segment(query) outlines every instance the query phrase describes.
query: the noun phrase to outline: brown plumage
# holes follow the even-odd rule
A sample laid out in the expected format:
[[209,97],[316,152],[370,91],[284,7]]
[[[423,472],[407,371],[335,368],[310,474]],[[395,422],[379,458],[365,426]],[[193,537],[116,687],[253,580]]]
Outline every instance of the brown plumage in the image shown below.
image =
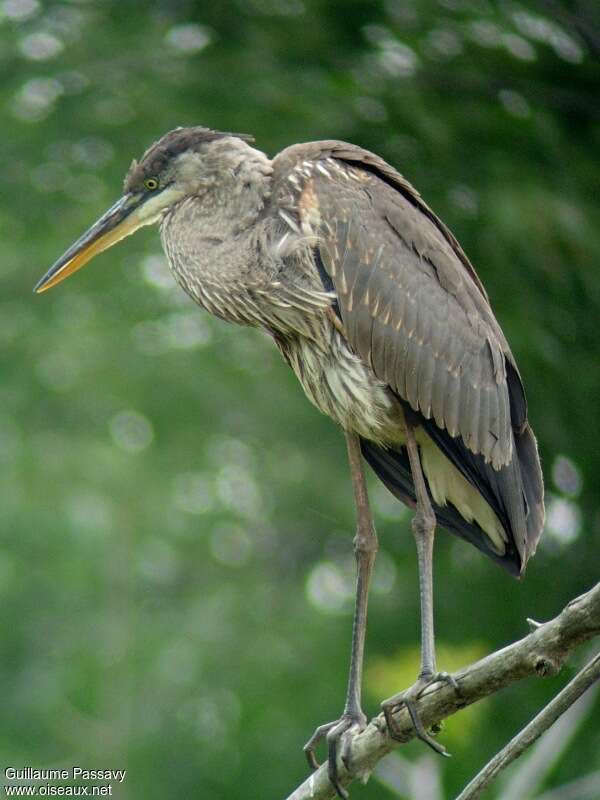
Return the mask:
[[[336,294],[339,314],[348,344],[415,414],[414,418],[493,509],[506,531],[509,543],[504,554],[494,553],[475,526],[459,519],[452,508],[438,508],[439,522],[475,544],[512,573],[520,574],[535,550],[543,525],[543,485],[535,441],[528,422],[525,395],[516,363],[478,276],[455,238],[405,179],[380,158],[357,147],[334,141],[288,147],[274,161],[274,205],[296,213],[302,230],[318,235],[320,260]],[[390,489],[410,504],[415,500],[405,458],[390,447],[374,445],[363,441],[364,456]]]
[[304,747],[312,767],[316,743],[327,737],[329,776],[339,796],[347,797],[337,775],[338,754],[367,723],[361,707],[361,683],[369,580],[378,546],[362,468],[361,453],[387,487],[415,511],[412,527],[417,547],[421,606],[422,654],[420,675],[412,687],[382,703],[390,735],[396,736],[392,711],[400,704],[408,707],[418,736],[439,752],[445,752],[421,726],[416,703],[424,688],[440,680],[459,688],[452,677],[436,671],[433,626],[432,551],[436,523],[470,542],[514,575],[521,575],[541,536],[544,516],[542,476],[535,439],[528,422],[525,395],[517,366],[479,278],[457,241],[405,178],[374,154],[344,142],[324,141],[289,147],[273,160],[249,145],[253,138],[199,127],[173,130],[147,150],[139,163],[134,161],[125,180],[125,193],[53,266],[35,288],[43,292],[88,262],[93,256],[144,225],[158,223],[168,262],[179,284],[202,308],[227,321],[266,329],[297,376],[310,400],[344,429],[357,513],[357,594],[347,698],[341,718],[318,728]]

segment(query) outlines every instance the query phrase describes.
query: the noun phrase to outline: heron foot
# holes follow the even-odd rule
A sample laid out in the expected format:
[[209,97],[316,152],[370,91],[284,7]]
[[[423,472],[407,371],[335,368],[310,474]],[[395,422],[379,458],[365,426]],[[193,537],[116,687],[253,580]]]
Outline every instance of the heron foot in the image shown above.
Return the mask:
[[429,745],[435,752],[448,758],[451,754],[425,730],[418,713],[416,703],[419,698],[428,687],[436,683],[448,683],[456,692],[460,691],[457,683],[453,676],[446,672],[437,672],[432,674],[422,674],[410,688],[393,696],[382,702],[381,706],[386,722],[390,737],[398,741],[403,741],[393,717],[394,711],[404,705],[407,709],[410,715],[417,738]]
[[318,744],[322,739],[326,739],[328,755],[327,763],[329,779],[337,794],[343,800],[348,800],[348,792],[340,785],[338,769],[338,756],[350,772],[350,750],[352,739],[366,729],[367,719],[360,708],[357,713],[344,713],[339,719],[319,726],[303,747],[309,766],[313,771],[320,767],[315,755],[315,750]]

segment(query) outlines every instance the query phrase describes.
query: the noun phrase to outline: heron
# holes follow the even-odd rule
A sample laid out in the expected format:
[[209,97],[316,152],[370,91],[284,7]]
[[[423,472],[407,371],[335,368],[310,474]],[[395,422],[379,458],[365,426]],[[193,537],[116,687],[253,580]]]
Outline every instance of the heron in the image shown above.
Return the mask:
[[170,268],[178,284],[199,306],[225,321],[265,329],[299,380],[309,400],[344,430],[356,513],[356,594],[346,701],[340,718],[318,726],[304,747],[310,766],[317,768],[316,747],[326,739],[329,777],[339,796],[348,797],[340,781],[338,758],[348,764],[351,740],[367,726],[361,696],[369,583],[378,546],[362,462],[366,462],[391,493],[413,510],[412,526],[417,552],[421,622],[421,666],[414,685],[381,703],[390,736],[399,736],[392,714],[401,706],[408,708],[417,736],[442,755],[447,752],[422,725],[416,702],[429,685],[446,682],[459,692],[455,679],[436,668],[433,605],[433,542],[437,525],[471,543],[512,575],[520,578],[539,541],[544,521],[543,476],[520,373],[482,283],[456,238],[404,176],[374,153],[338,140],[293,144],[271,159],[255,146],[251,136],[197,126],[175,128],[150,146],[127,172],[122,197],[61,256],[34,287],[38,293],[50,289],[105,250],[142,227],[157,224]]

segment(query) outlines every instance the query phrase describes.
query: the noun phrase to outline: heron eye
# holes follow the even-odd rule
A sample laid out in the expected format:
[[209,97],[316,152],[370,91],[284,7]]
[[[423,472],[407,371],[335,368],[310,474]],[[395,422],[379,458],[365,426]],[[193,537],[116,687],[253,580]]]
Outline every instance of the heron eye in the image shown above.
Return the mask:
[[155,190],[159,187],[159,182],[156,178],[152,177],[153,178],[148,178],[144,180],[144,184],[145,188],[151,191]]

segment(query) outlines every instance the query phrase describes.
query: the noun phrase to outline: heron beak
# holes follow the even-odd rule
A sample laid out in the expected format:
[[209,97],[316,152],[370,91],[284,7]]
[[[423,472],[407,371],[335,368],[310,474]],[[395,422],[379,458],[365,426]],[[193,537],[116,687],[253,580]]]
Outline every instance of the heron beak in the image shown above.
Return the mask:
[[80,237],[54,264],[35,286],[33,290],[37,293],[43,292],[57,284],[89,262],[93,257],[134,232],[146,223],[137,212],[142,203],[142,198],[138,195],[128,193],[117,202]]

